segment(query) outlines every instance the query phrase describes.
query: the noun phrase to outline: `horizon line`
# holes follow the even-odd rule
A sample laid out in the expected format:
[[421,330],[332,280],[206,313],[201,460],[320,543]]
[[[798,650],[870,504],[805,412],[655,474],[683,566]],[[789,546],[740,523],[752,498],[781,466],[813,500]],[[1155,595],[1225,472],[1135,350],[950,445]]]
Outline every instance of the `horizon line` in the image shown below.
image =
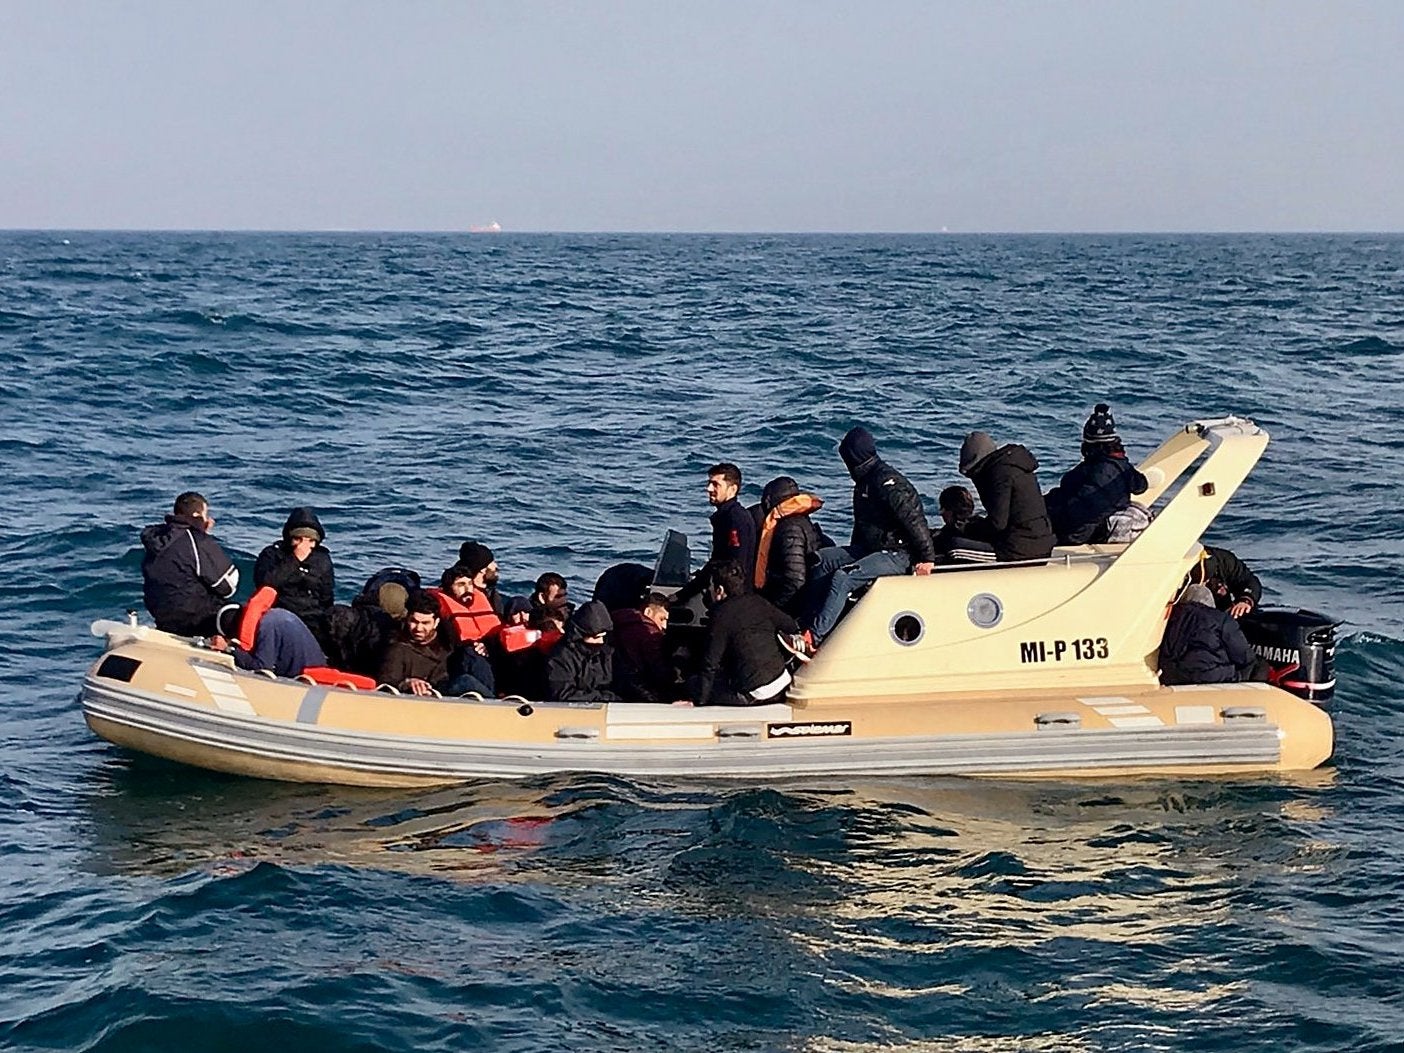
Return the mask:
[[121,227],[94,227],[0,227],[0,234],[91,234],[331,234],[458,235],[489,239],[506,235],[609,235],[654,236],[817,236],[840,237],[897,236],[936,237],[999,236],[1180,236],[1395,235],[1404,234],[1404,230],[1350,228],[1140,229],[1122,229],[932,230],[796,230],[774,229],[730,230],[650,229],[563,229],[505,228],[493,231],[474,230],[464,227],[424,228],[332,227]]

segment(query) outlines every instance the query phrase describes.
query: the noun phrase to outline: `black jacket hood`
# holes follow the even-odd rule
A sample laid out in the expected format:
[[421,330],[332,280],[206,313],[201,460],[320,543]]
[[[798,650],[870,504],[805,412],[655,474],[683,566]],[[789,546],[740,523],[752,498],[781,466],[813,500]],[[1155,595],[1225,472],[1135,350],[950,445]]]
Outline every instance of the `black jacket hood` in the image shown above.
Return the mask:
[[319,543],[325,542],[325,531],[315,512],[310,507],[297,507],[291,511],[282,529],[282,536],[284,541],[291,542],[291,532],[298,528],[310,528],[316,531]]
[[575,637],[587,637],[612,630],[614,626],[610,613],[603,603],[592,600],[582,605],[575,613],[569,623]]
[[1003,464],[1008,467],[1031,473],[1037,471],[1038,463],[1033,454],[1023,445],[1015,444],[1009,444],[1002,447],[984,461],[977,470],[977,474],[984,472],[997,463]]
[[877,459],[877,449],[874,437],[868,430],[862,427],[853,427],[842,439],[839,448],[839,452],[852,477],[858,479]]

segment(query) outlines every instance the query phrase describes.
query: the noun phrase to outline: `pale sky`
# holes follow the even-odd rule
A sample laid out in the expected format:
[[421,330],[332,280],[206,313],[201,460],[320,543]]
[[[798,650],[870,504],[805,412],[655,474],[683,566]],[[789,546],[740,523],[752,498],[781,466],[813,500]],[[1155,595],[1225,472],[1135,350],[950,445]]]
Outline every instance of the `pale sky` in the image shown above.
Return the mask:
[[0,0],[0,228],[113,228],[458,230],[495,219],[507,230],[616,231],[1075,231],[1404,230],[1404,1],[1120,2],[671,2],[329,2]]

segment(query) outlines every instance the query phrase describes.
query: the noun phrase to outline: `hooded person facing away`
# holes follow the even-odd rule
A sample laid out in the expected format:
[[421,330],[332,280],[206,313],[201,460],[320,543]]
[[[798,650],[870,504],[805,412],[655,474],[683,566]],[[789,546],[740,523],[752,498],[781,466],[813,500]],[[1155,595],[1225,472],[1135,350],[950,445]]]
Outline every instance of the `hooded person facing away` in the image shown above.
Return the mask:
[[817,643],[832,631],[844,611],[850,594],[882,576],[912,573],[928,574],[933,570],[935,555],[930,528],[916,487],[878,456],[874,437],[863,427],[854,427],[842,439],[838,450],[854,481],[853,500],[854,522],[850,546],[824,549],[819,553],[815,576],[828,575],[828,586],[811,628]]
[[959,456],[959,472],[972,480],[984,508],[986,516],[970,520],[965,529],[966,536],[991,544],[999,562],[1046,559],[1051,555],[1055,539],[1036,474],[1039,462],[1024,446],[1012,443],[998,448],[991,436],[982,431],[973,431],[964,439]]
[[1213,593],[1204,585],[1192,584],[1185,588],[1183,596],[1173,607],[1166,625],[1159,655],[1162,683],[1170,685],[1222,683],[1238,681],[1263,681],[1267,679],[1267,664],[1253,651],[1237,621],[1226,612],[1216,608]]
[[144,602],[158,629],[183,636],[210,636],[216,633],[216,617],[221,607],[236,591],[239,579],[238,570],[211,534],[215,522],[205,498],[197,492],[184,492],[175,499],[173,511],[162,523],[146,527],[140,535],[145,552],[142,563]]
[[567,623],[565,634],[547,659],[547,701],[582,702],[616,702],[620,700],[614,689],[613,649],[604,639],[613,628],[613,620],[602,602],[592,600],[578,608]]
[[1108,541],[1108,518],[1114,513],[1129,508],[1133,495],[1144,493],[1148,487],[1147,479],[1129,462],[1108,404],[1098,403],[1082,429],[1081,462],[1063,475],[1059,484],[1045,495],[1048,516],[1059,544],[1073,545]]
[[263,548],[254,566],[254,588],[271,587],[278,592],[277,607],[297,615],[309,628],[324,647],[327,634],[327,618],[334,601],[334,569],[331,557],[324,545],[325,532],[315,512],[309,507],[297,507],[291,511],[282,529],[282,539]]

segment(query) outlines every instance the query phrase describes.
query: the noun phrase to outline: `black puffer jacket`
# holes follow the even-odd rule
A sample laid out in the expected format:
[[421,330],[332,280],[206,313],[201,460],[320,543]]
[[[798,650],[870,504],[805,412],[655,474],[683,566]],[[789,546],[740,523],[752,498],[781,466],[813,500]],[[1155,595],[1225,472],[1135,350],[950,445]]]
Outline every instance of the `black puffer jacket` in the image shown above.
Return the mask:
[[1247,565],[1229,550],[1205,545],[1206,556],[1191,573],[1189,580],[1194,583],[1207,585],[1214,595],[1216,606],[1221,610],[1225,610],[1242,600],[1249,600],[1255,608],[1260,604],[1262,593],[1261,581]]
[[1166,685],[1224,683],[1243,679],[1252,671],[1256,658],[1238,622],[1226,613],[1210,606],[1181,601],[1172,608],[1160,650],[1161,681]]
[[777,640],[777,633],[795,634],[800,630],[795,620],[754,592],[725,599],[711,610],[708,640],[701,667],[695,705],[704,706],[710,703],[719,681],[733,692],[743,694],[775,681],[785,668],[788,655]]
[[583,639],[613,629],[613,622],[606,608],[597,601],[590,601],[580,606],[567,625],[565,635],[550,654],[547,663],[547,701],[584,702],[613,702],[621,700],[614,691],[613,648],[608,644],[586,644]]
[[[294,508],[284,525],[282,540],[269,545],[260,553],[254,568],[255,588],[270,586],[278,591],[277,606],[295,614],[305,622],[320,639],[325,635],[326,618],[334,601],[334,569],[331,557],[324,544],[325,532],[315,512],[308,507]],[[292,531],[299,528],[316,530],[319,544],[300,562],[294,557],[291,544]]]
[[216,613],[234,595],[239,578],[237,569],[218,543],[204,531],[204,521],[184,516],[168,515],[163,523],[149,526],[142,531],[141,539],[145,552],[142,563],[144,601],[159,630],[192,637],[214,635]]
[[861,428],[853,428],[840,444],[840,454],[854,479],[853,504],[854,524],[850,545],[855,559],[880,551],[907,551],[914,564],[934,562],[935,555],[930,530],[918,491],[902,474],[878,457],[872,436]]
[[789,610],[805,586],[817,552],[823,548],[832,547],[833,541],[822,531],[809,514],[795,514],[781,518],[773,529],[764,585],[760,593],[772,603],[784,610]]
[[1111,513],[1128,508],[1133,495],[1146,492],[1147,479],[1128,461],[1124,452],[1097,448],[1084,460],[1064,474],[1058,486],[1049,491],[1045,498],[1049,518],[1059,544],[1074,545],[1100,541],[1106,538],[1106,522]]
[[1009,444],[1000,448],[980,463],[970,478],[978,493],[985,510],[985,517],[970,520],[966,530],[967,536],[991,543],[999,561],[1033,560],[1047,558],[1056,542],[1036,475],[1038,464],[1034,456],[1023,445]]

